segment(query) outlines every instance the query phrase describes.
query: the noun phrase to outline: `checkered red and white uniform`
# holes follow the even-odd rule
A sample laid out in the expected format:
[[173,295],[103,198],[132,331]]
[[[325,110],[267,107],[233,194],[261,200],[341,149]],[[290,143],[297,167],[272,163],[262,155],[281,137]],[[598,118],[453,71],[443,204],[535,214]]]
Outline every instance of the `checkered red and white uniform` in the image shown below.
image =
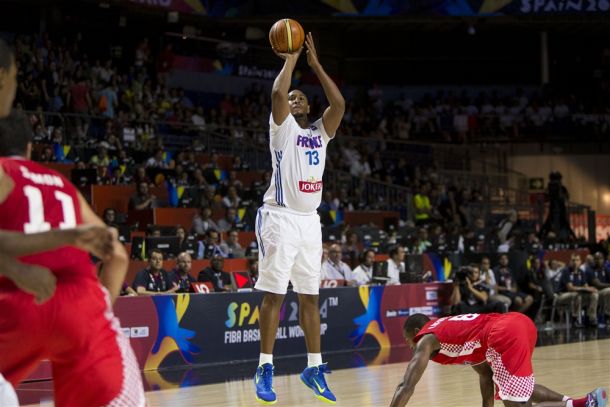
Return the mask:
[[434,334],[440,343],[441,349],[431,360],[441,364],[464,364],[473,365],[487,361],[493,372],[493,379],[496,386],[496,399],[525,402],[531,397],[534,387],[534,379],[531,359],[536,342],[537,334],[536,328],[529,318],[519,313],[509,313],[505,314],[468,314],[442,318],[438,320],[428,322],[414,338],[415,343],[426,334]]
[[[0,373],[15,386],[30,374],[42,360],[48,359],[52,365],[56,406],[91,406],[136,407],[145,405],[144,393],[137,362],[127,339],[123,335],[110,305],[108,294],[98,281],[88,254],[73,247],[64,247],[60,249],[21,258],[22,262],[46,267],[57,277],[55,296],[42,305],[36,305],[32,296],[20,290],[10,280],[0,277]],[[76,188],[57,172],[27,160],[12,158],[1,158],[0,164],[5,174],[13,180],[14,186],[8,197],[0,206],[0,229],[30,233],[57,228],[73,227],[82,223],[80,208]]]
[[488,332],[486,358],[493,371],[493,379],[496,386],[496,399],[507,400],[517,402],[527,402],[533,393],[535,382],[531,360],[537,337],[537,331],[535,326],[529,318],[520,313],[508,313],[493,324]]

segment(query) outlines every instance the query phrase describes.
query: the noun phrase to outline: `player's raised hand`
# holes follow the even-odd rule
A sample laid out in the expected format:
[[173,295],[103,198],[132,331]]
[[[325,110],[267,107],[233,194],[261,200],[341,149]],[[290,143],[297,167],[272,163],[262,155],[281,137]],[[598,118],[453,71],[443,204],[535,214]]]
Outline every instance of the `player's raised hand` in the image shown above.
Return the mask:
[[113,243],[118,235],[116,229],[103,226],[84,225],[74,229],[75,237],[75,246],[90,253],[103,260],[108,259],[113,253]]
[[320,66],[319,59],[318,61],[317,53],[311,32],[308,32],[305,39],[305,46],[307,49],[306,53],[308,65],[312,68],[316,68]]
[[34,265],[29,265],[21,264],[19,269],[11,278],[17,287],[22,290],[33,295],[36,303],[41,304],[47,301],[53,296],[56,286],[56,277],[51,271],[45,268]]
[[298,59],[303,49],[303,47],[302,46],[299,50],[292,53],[283,53],[279,52],[274,48],[272,48],[273,52],[282,59],[285,60],[290,61],[296,64],[296,62]]

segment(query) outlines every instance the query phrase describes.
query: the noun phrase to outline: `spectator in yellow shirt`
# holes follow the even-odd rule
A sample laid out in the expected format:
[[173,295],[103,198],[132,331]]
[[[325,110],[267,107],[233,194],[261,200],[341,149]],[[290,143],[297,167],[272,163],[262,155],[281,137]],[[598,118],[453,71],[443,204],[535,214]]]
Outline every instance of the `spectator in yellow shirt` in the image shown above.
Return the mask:
[[415,221],[418,226],[427,224],[430,220],[431,206],[430,201],[428,195],[430,188],[430,184],[426,182],[421,185],[420,190],[414,197],[413,200],[415,215]]

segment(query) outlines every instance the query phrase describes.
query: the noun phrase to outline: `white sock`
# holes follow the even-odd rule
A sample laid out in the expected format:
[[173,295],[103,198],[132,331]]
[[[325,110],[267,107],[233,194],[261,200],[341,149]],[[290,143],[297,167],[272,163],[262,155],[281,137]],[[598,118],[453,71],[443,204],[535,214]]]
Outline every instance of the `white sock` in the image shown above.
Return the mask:
[[2,375],[0,375],[0,406],[15,407],[19,407],[18,399],[12,386],[9,382],[4,379]]
[[566,396],[564,395],[562,399],[562,401],[566,401],[571,400],[571,397]]
[[273,355],[271,354],[260,353],[259,360],[259,366],[261,366],[266,363],[273,364]]
[[318,366],[322,364],[322,360],[321,353],[309,353],[307,354],[308,362],[308,367]]
[[572,399],[568,399],[570,400],[567,400],[566,405],[566,407],[573,407],[573,403]]

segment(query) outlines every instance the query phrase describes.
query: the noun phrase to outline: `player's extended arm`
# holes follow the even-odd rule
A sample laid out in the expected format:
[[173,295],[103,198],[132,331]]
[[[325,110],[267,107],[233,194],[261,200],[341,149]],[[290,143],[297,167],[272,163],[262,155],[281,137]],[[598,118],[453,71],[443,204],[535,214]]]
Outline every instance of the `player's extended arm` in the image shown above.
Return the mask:
[[482,407],[494,407],[494,391],[495,389],[493,379],[493,373],[490,366],[486,361],[481,364],[472,366],[475,371],[479,374],[480,388],[482,399]]
[[292,80],[292,75],[298,59],[302,51],[302,48],[298,51],[291,54],[287,53],[279,53],[274,48],[274,52],[285,61],[282,69],[276,78],[273,85],[271,94],[272,108],[272,114],[273,120],[276,125],[281,125],[284,121],[290,112],[288,100],[288,94]]
[[329,137],[333,138],[342,120],[345,110],[345,101],[339,89],[323,68],[318,59],[312,35],[309,32],[306,37],[305,44],[307,51],[307,57],[308,63],[320,81],[330,106],[323,112],[323,121],[324,127]]
[[[109,229],[113,231],[112,240],[112,246],[113,250],[111,254],[104,259],[103,266],[99,278],[101,282],[109,292],[111,297],[112,304],[119,295],[126,275],[129,263],[129,258],[123,245],[118,239],[118,234],[115,229]],[[104,222],[94,213],[92,209],[83,197],[79,193],[79,201],[81,209],[82,219],[84,224],[89,225],[105,226]]]
[[0,274],[11,280],[19,289],[33,295],[36,303],[40,304],[48,300],[53,296],[56,286],[56,278],[50,270],[34,265],[27,265],[17,261],[11,256],[0,253],[0,263],[2,266],[0,269]]
[[421,378],[426,368],[432,353],[440,348],[440,344],[434,335],[430,334],[425,336],[418,342],[413,356],[409,364],[403,380],[398,386],[393,397],[390,407],[402,407],[406,406],[414,391],[416,385]]
[[92,226],[90,225],[82,226],[72,229],[61,230],[57,229],[46,232],[30,234],[26,234],[15,232],[4,231],[0,230],[0,253],[15,257],[19,257],[41,252],[52,250],[69,245],[77,247],[83,250],[91,252],[97,256],[103,258],[112,252],[111,241],[112,243],[112,234],[104,224],[100,226]]

